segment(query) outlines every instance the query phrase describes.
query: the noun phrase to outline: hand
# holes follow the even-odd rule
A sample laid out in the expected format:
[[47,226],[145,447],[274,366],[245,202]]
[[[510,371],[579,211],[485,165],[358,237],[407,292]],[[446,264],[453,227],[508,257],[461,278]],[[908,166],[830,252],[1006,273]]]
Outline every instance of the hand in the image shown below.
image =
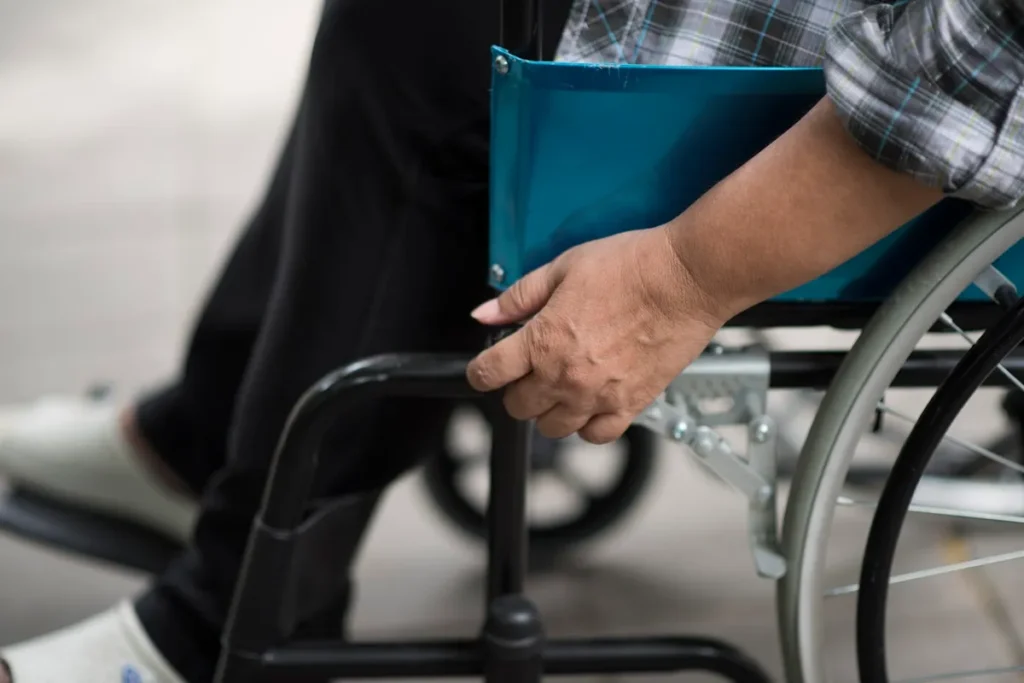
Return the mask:
[[475,389],[486,392],[506,387],[504,403],[511,416],[520,420],[536,419],[539,432],[550,438],[561,438],[577,432],[588,442],[604,443],[616,440],[682,369],[703,350],[724,321],[714,300],[699,286],[672,247],[667,227],[619,234],[576,247],[549,264],[525,276],[497,299],[486,302],[473,312],[474,318],[487,325],[502,325],[530,318],[524,327],[475,358],[468,367],[468,380]]

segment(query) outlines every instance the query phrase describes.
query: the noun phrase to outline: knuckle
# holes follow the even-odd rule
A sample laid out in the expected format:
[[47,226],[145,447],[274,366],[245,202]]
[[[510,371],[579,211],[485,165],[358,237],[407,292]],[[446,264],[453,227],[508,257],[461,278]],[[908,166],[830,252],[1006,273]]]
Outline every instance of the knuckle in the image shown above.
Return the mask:
[[625,390],[621,381],[615,380],[611,380],[604,385],[599,391],[597,395],[597,405],[605,412],[614,413],[625,407],[628,402],[625,397]]
[[590,372],[575,365],[573,365],[566,368],[562,374],[560,382],[564,388],[577,393],[591,393],[593,380]]
[[605,419],[589,424],[580,431],[580,436],[586,441],[593,444],[600,445],[611,443],[618,439],[625,431],[628,426],[629,422],[621,419],[615,420],[609,420]]
[[556,348],[558,334],[556,325],[546,317],[541,316],[537,316],[530,323],[527,328],[529,331],[528,340],[531,348],[537,355],[544,356],[549,354]]
[[526,309],[529,303],[528,288],[528,278],[523,278],[514,283],[507,291],[508,300],[514,310],[522,310]]
[[490,364],[487,360],[479,359],[472,362],[467,369],[467,377],[471,386],[479,390],[486,390],[490,388],[493,375]]

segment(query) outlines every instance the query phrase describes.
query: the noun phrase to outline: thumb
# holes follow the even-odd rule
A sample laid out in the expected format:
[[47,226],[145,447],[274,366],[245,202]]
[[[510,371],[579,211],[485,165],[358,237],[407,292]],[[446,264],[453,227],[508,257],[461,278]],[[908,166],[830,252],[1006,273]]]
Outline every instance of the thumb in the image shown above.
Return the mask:
[[485,325],[502,325],[520,321],[530,317],[539,311],[548,302],[560,279],[552,262],[522,277],[498,297],[482,304],[471,313],[472,317]]

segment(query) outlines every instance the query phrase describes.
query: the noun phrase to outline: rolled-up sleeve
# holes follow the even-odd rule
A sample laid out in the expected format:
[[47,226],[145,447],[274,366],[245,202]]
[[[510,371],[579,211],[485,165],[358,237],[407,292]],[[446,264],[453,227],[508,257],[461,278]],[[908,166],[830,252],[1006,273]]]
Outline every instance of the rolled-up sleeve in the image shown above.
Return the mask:
[[824,66],[829,93],[848,131],[864,150],[885,165],[915,177],[952,195],[993,209],[1014,206],[1024,195],[1024,0],[904,0],[897,3],[876,5],[838,21],[828,38]]

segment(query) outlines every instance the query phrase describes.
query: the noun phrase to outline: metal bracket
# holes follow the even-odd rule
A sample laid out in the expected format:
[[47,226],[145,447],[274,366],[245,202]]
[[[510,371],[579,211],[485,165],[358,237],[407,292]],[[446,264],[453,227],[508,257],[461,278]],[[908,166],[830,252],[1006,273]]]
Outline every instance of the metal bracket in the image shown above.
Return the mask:
[[[777,533],[776,486],[777,474],[777,430],[774,422],[765,414],[770,368],[768,352],[758,346],[731,352],[716,346],[701,356],[673,381],[664,394],[648,407],[634,422],[679,443],[689,446],[697,459],[724,480],[740,490],[749,500],[749,537],[756,570],[762,578],[780,579],[786,573],[786,561],[779,549]],[[712,427],[746,423],[750,435],[747,459],[739,455]],[[729,405],[716,411],[705,409],[707,401],[728,399]]]
[[973,281],[975,285],[991,299],[999,303],[999,292],[1002,290],[1013,294],[1017,294],[1017,289],[1013,282],[1000,271],[992,265],[988,265]]

